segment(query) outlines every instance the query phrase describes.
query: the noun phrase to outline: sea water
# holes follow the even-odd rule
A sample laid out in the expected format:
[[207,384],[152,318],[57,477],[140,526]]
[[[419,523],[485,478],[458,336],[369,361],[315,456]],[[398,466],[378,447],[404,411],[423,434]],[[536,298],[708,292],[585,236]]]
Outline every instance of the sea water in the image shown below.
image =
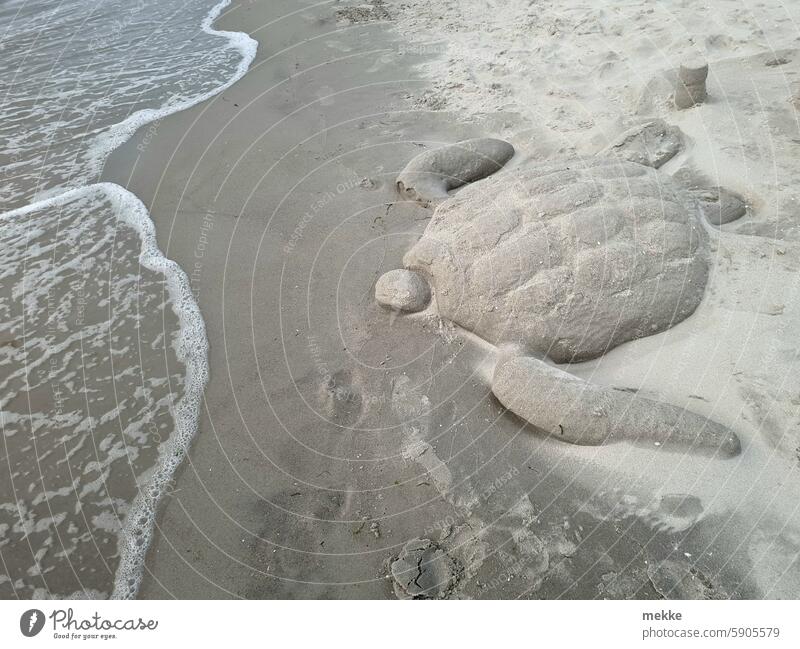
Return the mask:
[[147,210],[137,197],[118,185],[97,182],[108,154],[143,125],[204,100],[226,88],[245,73],[255,54],[255,42],[244,34],[218,31],[211,25],[229,1],[132,0],[36,2],[13,0],[0,5],[0,346],[0,586],[0,597],[134,597],[141,581],[145,553],[153,536],[155,512],[194,434],[207,373],[207,346],[203,322],[183,270],[160,254]]

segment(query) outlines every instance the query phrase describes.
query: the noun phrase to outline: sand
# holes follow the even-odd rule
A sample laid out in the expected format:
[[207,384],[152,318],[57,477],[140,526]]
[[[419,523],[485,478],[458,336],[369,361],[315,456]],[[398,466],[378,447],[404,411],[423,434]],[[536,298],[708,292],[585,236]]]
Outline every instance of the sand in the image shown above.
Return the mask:
[[[795,216],[796,129],[790,86],[800,57],[771,51],[765,33],[792,48],[796,29],[777,3],[753,18],[737,3],[715,3],[699,18],[685,7],[666,17],[647,4],[573,4],[569,10],[512,1],[488,13],[483,3],[449,1],[306,4],[272,1],[235,3],[219,22],[219,29],[245,30],[260,42],[258,55],[247,75],[223,94],[140,132],[111,157],[103,177],[128,187],[148,205],[163,252],[187,271],[207,325],[211,372],[198,436],[160,515],[140,597],[395,598],[392,563],[408,545],[431,548],[447,568],[445,596],[470,598],[793,597],[800,593],[798,488],[796,333],[800,324],[795,295],[800,254]],[[544,436],[502,410],[488,389],[495,350],[438,318],[401,318],[373,303],[376,278],[396,267],[423,231],[431,212],[412,202],[398,203],[393,183],[399,171],[423,148],[475,137],[504,137],[518,150],[510,165],[602,150],[641,116],[660,116],[687,134],[687,147],[662,167],[665,174],[686,170],[744,195],[752,206],[748,216],[717,231],[708,289],[697,312],[674,329],[621,347],[570,371],[597,384],[629,388],[715,418],[739,434],[744,451],[732,460],[624,444],[575,448]],[[707,104],[678,113],[671,109],[663,86],[677,63],[661,49],[686,40],[686,28],[710,16],[701,44],[710,64]]]

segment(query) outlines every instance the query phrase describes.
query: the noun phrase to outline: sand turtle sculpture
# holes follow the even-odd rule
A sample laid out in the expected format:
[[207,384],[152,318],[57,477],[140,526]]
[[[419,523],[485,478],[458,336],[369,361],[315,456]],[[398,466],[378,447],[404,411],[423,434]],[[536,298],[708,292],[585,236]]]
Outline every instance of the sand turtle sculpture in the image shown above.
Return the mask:
[[[376,302],[395,311],[414,312],[428,309],[499,348],[490,388],[502,405],[540,430],[569,443],[594,445],[623,440],[700,450],[732,457],[740,451],[739,438],[726,427],[683,408],[643,397],[634,391],[598,386],[568,373],[569,364],[593,359],[628,341],[665,331],[691,315],[702,299],[708,276],[706,249],[707,234],[703,214],[714,199],[682,187],[667,174],[623,156],[603,155],[499,171],[515,152],[511,144],[498,140],[480,139],[443,147],[416,157],[397,178],[400,194],[427,204],[439,203],[421,238],[403,258],[403,267],[380,276],[375,288]],[[461,185],[467,185],[450,197],[446,191]]]

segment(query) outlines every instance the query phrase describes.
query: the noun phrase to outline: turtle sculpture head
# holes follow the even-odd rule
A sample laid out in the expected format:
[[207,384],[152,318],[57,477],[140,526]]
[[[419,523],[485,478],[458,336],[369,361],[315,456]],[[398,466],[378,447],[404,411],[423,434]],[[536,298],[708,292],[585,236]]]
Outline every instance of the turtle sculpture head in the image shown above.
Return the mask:
[[404,268],[387,272],[376,282],[376,302],[393,310],[412,313],[426,309],[434,294],[437,314],[500,348],[521,350],[516,356],[501,356],[494,373],[492,391],[505,406],[543,431],[573,443],[596,444],[622,439],[681,445],[731,455],[739,452],[738,437],[722,425],[675,406],[645,399],[635,394],[590,384],[553,365],[592,360],[620,344],[667,330],[692,314],[702,299],[708,275],[705,251],[706,235],[700,202],[665,174],[645,165],[604,156],[534,166],[476,181],[439,203],[422,237],[403,258]]

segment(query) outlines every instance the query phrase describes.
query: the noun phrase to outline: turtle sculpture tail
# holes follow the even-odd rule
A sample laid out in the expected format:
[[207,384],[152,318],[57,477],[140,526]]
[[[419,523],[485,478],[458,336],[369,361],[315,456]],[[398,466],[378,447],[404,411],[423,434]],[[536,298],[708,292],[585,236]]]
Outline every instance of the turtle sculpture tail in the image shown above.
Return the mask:
[[427,151],[413,158],[399,175],[396,182],[400,195],[427,205],[439,200],[446,199],[450,190],[486,177],[501,169],[514,155],[514,149],[511,144],[502,140],[490,138],[477,138],[456,143]]
[[534,358],[519,356],[499,363],[494,372],[492,388],[494,394],[505,407],[551,436],[574,444],[597,445],[615,441],[645,442],[665,447],[676,447],[731,457],[740,453],[740,442],[736,435],[722,425],[679,407],[643,398],[632,392],[594,385]]

